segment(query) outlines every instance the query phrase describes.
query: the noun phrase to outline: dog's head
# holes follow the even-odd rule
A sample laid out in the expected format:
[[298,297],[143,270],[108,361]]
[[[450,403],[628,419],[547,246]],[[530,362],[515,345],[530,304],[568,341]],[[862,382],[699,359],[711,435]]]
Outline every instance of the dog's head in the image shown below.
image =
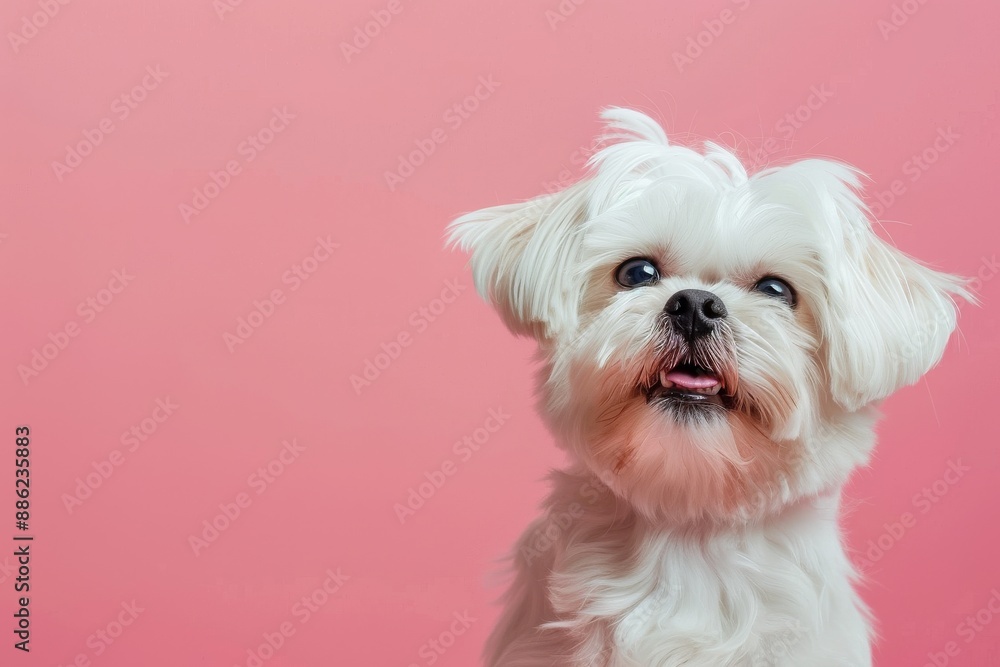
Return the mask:
[[963,280],[928,269],[882,241],[872,230],[853,169],[833,162],[812,159],[748,176],[736,156],[711,143],[703,153],[669,143],[660,126],[640,112],[610,109],[604,147],[592,158],[588,177],[564,190],[523,203],[493,207],[463,216],[452,224],[452,239],[469,251],[477,290],[494,305],[511,331],[537,338],[544,361],[541,383],[543,412],[562,444],[636,509],[649,516],[682,519],[744,517],[842,483],[851,469],[866,460],[872,444],[872,404],[919,378],[940,359],[956,320],[953,295],[966,296]]

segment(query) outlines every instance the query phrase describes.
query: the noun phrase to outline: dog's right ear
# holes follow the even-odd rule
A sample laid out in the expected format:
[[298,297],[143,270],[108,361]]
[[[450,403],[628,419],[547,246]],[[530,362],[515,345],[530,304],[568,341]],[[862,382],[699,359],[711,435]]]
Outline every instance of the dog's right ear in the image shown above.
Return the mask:
[[[581,245],[582,224],[588,216],[600,214],[615,198],[622,180],[640,175],[649,155],[658,155],[669,144],[664,131],[652,118],[635,110],[613,107],[603,110],[604,130],[598,141],[604,147],[587,162],[591,175],[560,192],[541,196],[523,203],[497,206],[470,213],[454,221],[449,228],[450,243],[470,252],[474,279],[478,292],[496,308],[508,327],[516,334],[533,336],[541,342],[575,332],[582,293],[582,283],[576,267]],[[598,173],[606,170],[611,174],[603,177]]]
[[471,253],[471,266],[477,291],[498,311],[508,328],[516,334],[533,336],[540,341],[561,336],[575,329],[582,287],[574,268],[580,245],[581,224],[587,214],[589,178],[560,192],[541,196],[521,203],[496,206],[466,214],[449,225],[449,243]]

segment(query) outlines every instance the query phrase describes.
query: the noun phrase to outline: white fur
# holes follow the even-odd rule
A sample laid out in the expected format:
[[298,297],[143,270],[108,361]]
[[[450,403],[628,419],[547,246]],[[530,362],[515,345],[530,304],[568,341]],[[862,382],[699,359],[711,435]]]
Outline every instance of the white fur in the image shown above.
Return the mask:
[[[855,574],[841,544],[837,521],[840,490],[854,468],[866,463],[874,443],[875,404],[900,387],[914,382],[939,360],[956,321],[952,294],[967,297],[962,280],[927,268],[886,244],[873,233],[854,170],[835,162],[808,160],[749,176],[735,156],[710,142],[702,153],[670,143],[655,121],[636,111],[609,108],[604,143],[583,180],[559,193],[471,213],[452,223],[452,239],[470,252],[475,283],[513,332],[535,337],[540,350],[540,411],[575,465],[555,475],[545,513],[522,537],[514,558],[516,578],[486,652],[489,666],[724,667],[767,665],[805,667],[870,665],[871,620],[851,585]],[[733,406],[719,417],[683,419],[647,403],[641,389],[680,348],[662,319],[664,304],[677,290],[711,290],[726,304],[728,315],[711,352],[733,394]],[[628,290],[614,282],[615,267],[630,257],[652,257],[662,270],[659,283]],[[751,289],[760,277],[778,275],[795,287],[799,301],[794,308]]]

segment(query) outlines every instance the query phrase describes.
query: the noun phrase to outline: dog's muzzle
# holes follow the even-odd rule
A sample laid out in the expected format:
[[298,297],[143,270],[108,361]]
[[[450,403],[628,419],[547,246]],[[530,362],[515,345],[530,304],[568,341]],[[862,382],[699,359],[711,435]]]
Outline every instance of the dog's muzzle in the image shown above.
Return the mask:
[[656,374],[646,386],[647,401],[679,412],[682,416],[701,412],[696,406],[732,408],[735,378],[726,361],[725,322],[728,312],[721,298],[708,290],[686,289],[677,292],[669,298],[663,310],[674,343],[668,347],[672,352],[665,357]]

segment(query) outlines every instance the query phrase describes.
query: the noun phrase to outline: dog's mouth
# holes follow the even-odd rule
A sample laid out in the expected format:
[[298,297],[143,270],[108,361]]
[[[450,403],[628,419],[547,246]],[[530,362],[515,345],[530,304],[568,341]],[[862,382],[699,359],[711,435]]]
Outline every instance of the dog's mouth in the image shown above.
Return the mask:
[[711,369],[692,363],[684,362],[673,367],[660,370],[653,385],[646,392],[648,402],[681,403],[691,405],[710,405],[724,407],[729,407],[731,397],[728,391],[723,377]]

